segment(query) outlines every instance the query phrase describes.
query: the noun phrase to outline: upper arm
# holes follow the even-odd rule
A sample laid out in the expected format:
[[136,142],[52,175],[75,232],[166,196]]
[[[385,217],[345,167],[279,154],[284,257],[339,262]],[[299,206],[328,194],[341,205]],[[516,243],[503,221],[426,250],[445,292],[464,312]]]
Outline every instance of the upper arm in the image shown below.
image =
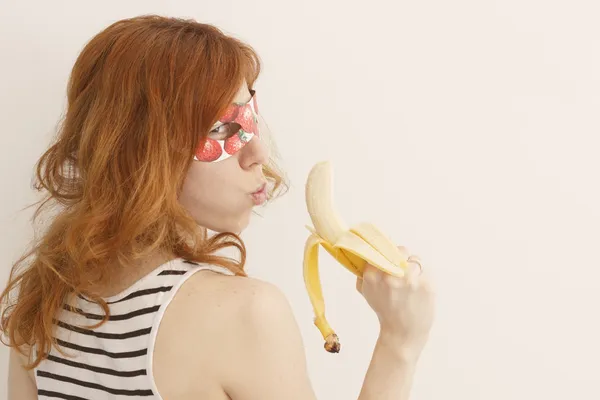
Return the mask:
[[299,329],[290,306],[285,296],[274,286],[265,282],[253,281],[243,290],[235,328],[229,333],[227,350],[223,359],[221,378],[224,391],[234,400],[275,400],[284,399],[295,400],[316,400],[308,375],[304,347]]
[[285,296],[273,285],[256,279],[223,275],[206,271],[194,274],[182,285],[166,310],[160,324],[153,353],[153,374],[160,392],[164,398],[181,396],[182,390],[201,398],[229,398],[233,400],[316,400],[307,374],[304,345],[291,308]]
[[37,400],[37,389],[28,371],[23,366],[23,356],[12,347],[10,350],[9,362],[8,385],[8,400]]

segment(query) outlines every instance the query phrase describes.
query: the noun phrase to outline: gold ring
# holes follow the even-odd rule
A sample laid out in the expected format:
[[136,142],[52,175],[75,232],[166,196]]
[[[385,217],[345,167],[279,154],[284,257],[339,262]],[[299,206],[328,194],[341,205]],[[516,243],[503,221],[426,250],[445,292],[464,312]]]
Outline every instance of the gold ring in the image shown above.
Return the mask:
[[412,255],[408,257],[407,262],[410,263],[414,263],[418,265],[420,270],[420,273],[422,273],[423,269],[421,262],[418,258],[417,256],[412,256]]

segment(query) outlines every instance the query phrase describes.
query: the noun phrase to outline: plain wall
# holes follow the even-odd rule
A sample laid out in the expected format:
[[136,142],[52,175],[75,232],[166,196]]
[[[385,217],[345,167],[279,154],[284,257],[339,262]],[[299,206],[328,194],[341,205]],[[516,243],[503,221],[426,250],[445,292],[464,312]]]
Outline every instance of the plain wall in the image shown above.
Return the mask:
[[[354,399],[358,395],[377,334],[376,318],[354,289],[354,278],[322,251],[322,275],[329,320],[342,339],[342,353],[335,355],[324,352],[300,271],[309,218],[304,203],[304,183],[311,166],[321,160],[331,160],[334,170],[334,197],[340,213],[350,224],[369,220],[418,255],[434,276],[438,294],[438,312],[432,335],[419,366],[412,398],[416,400],[459,399],[463,400],[600,399],[599,341],[600,273],[600,159],[600,49],[600,7],[596,1],[501,0],[431,0],[418,2],[317,0],[291,1],[265,0],[241,1],[52,1],[0,0],[0,138],[1,142],[0,251],[0,284],[5,285],[11,266],[31,238],[30,210],[19,211],[35,199],[31,186],[34,163],[47,146],[65,106],[65,88],[72,64],[86,41],[116,19],[149,13],[188,17],[213,24],[256,47],[265,65],[257,86],[261,111],[269,124],[293,187],[286,196],[259,213],[243,236],[249,248],[248,273],[277,284],[289,296],[304,336],[311,377],[319,399]],[[7,348],[0,346],[0,400],[6,400]]]

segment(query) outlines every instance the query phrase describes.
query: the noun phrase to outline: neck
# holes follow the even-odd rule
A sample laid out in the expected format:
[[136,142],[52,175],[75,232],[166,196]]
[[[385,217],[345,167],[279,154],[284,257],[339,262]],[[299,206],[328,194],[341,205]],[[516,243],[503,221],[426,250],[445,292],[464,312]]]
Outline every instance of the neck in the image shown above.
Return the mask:
[[116,295],[126,289],[137,281],[157,268],[161,265],[175,258],[175,255],[162,251],[157,250],[137,260],[130,264],[126,265],[116,262],[111,265],[111,271],[115,271],[111,275],[111,280],[103,287],[99,287],[95,290],[101,297],[108,297]]

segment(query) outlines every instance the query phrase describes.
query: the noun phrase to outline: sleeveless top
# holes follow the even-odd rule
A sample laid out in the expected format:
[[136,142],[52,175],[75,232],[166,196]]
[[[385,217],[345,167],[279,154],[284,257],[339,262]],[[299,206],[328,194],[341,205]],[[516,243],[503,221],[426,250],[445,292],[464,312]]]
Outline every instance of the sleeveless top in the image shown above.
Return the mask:
[[129,399],[161,399],[154,381],[152,371],[153,350],[158,328],[165,310],[181,285],[196,272],[207,269],[225,274],[234,275],[228,270],[218,266],[193,263],[179,258],[163,264],[116,296],[105,298],[110,309],[110,319],[98,328],[90,329],[84,327],[97,324],[104,314],[100,306],[81,297],[76,298],[74,306],[65,306],[57,316],[56,321],[55,337],[65,356],[53,347],[48,356],[34,369],[39,398],[54,398],[70,400]]

